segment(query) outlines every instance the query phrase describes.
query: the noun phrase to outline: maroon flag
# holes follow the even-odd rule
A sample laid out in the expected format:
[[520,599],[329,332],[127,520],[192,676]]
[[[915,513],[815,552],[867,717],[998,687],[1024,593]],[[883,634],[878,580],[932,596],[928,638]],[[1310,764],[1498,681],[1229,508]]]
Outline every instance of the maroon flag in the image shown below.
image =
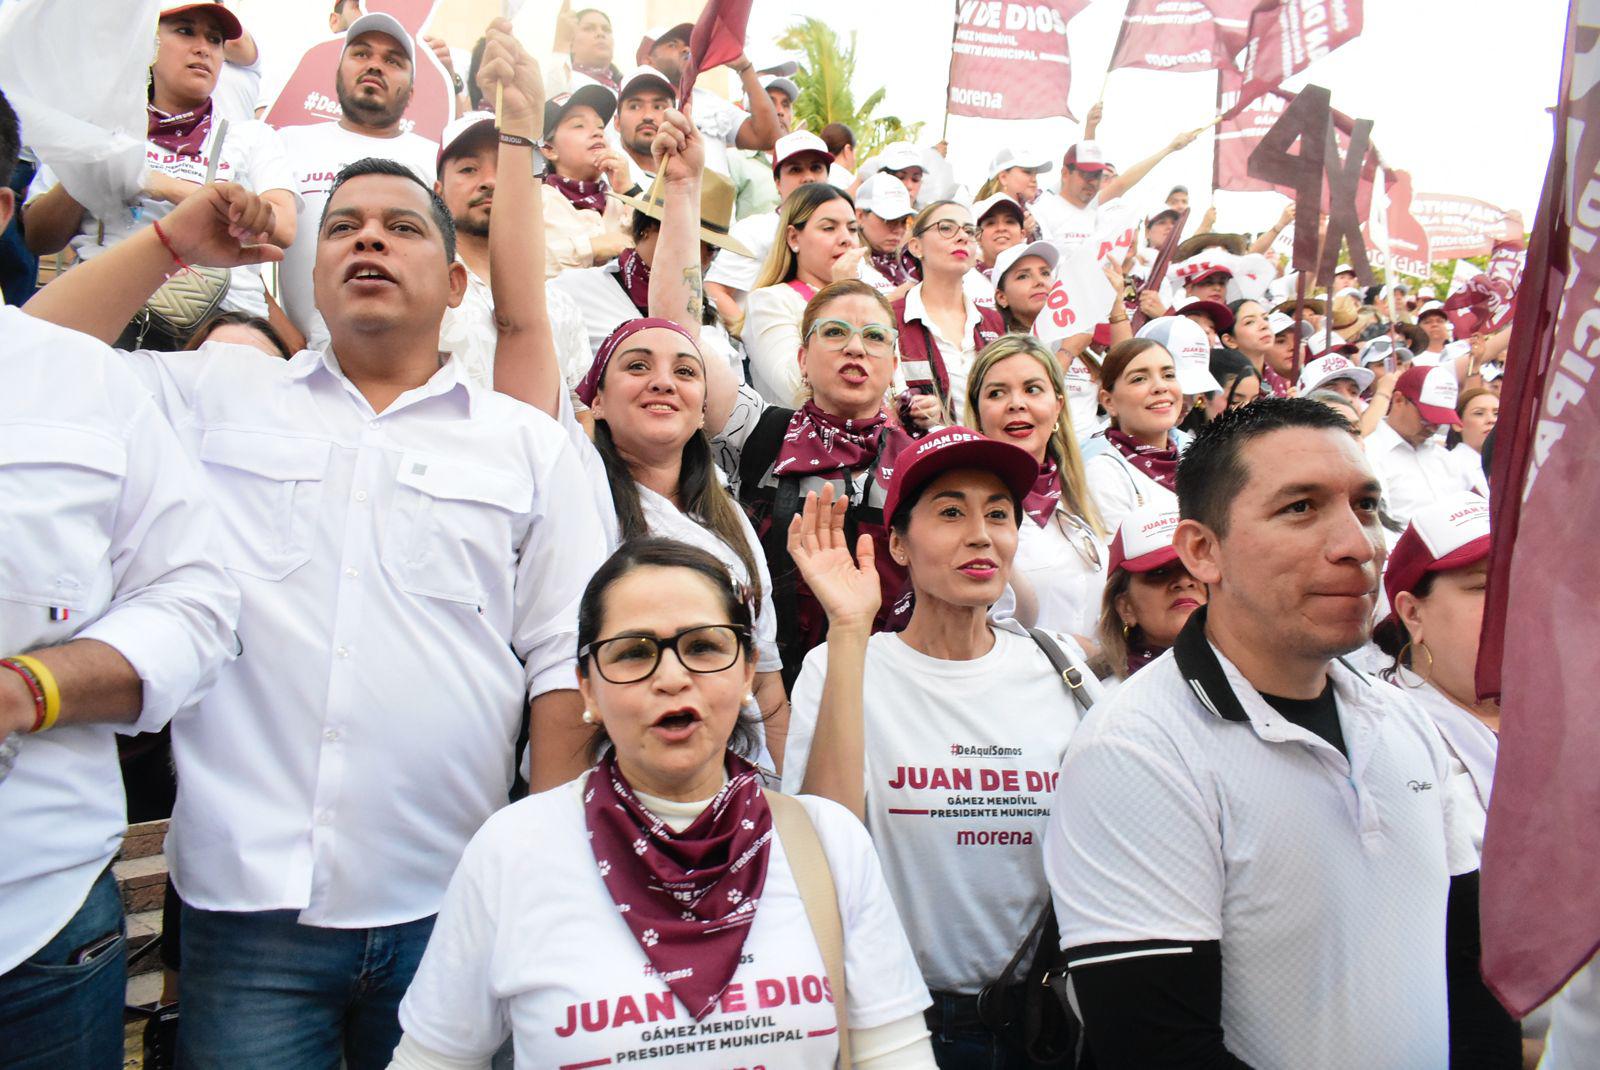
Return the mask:
[[744,51],[747,27],[752,0],[709,0],[692,30],[689,46],[690,54],[684,66],[679,92],[679,100],[688,101],[699,73],[732,62]]
[[1600,691],[1600,661],[1594,654],[1600,581],[1591,567],[1595,531],[1600,529],[1600,494],[1594,476],[1594,458],[1600,455],[1600,397],[1593,295],[1600,286],[1600,243],[1581,191],[1600,166],[1600,83],[1578,52],[1575,4],[1570,10],[1551,158],[1533,231],[1510,347],[1491,472],[1493,542],[1477,676],[1479,694],[1501,697],[1501,733],[1482,861],[1483,974],[1508,1011],[1519,1017],[1548,998],[1600,948],[1600,719],[1594,706]]
[[[1415,277],[1426,278],[1430,275],[1431,255],[1428,234],[1411,212],[1412,191],[1410,174],[1404,171],[1386,171],[1387,184],[1386,233],[1389,259],[1395,271]],[[1369,230],[1368,239],[1370,244],[1374,236]]]
[[[269,126],[276,128],[338,121],[343,116],[336,89],[336,73],[344,48],[344,35],[313,45],[304,53],[264,117]],[[455,112],[455,93],[433,50],[417,41],[413,94],[400,123],[401,132],[414,133],[437,142]],[[366,10],[392,14],[415,40],[439,6],[439,0],[367,0]]]
[[1072,74],[1066,24],[1086,7],[1088,0],[1047,0],[1041,3],[996,2],[992,0],[958,0],[949,75],[947,114],[1002,119],[1027,119],[1070,115],[1067,99]]
[[1358,36],[1362,27],[1362,0],[1262,0],[1250,16],[1243,61],[1240,65],[1244,78],[1241,96],[1234,108],[1241,108],[1308,67],[1311,63]]
[[1259,0],[1129,0],[1120,28],[1109,69],[1136,68],[1177,72],[1194,72],[1235,67],[1237,55],[1244,46],[1250,15]]
[[1521,217],[1477,198],[1449,194],[1416,193],[1413,203],[1413,213],[1428,233],[1434,261],[1439,261],[1488,255],[1501,242],[1518,243],[1524,238]]

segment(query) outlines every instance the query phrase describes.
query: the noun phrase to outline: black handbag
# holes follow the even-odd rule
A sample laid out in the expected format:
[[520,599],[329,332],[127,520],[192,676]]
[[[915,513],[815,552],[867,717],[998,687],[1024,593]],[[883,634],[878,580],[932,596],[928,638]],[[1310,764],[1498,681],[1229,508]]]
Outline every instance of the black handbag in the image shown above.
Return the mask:
[[[1066,955],[1060,947],[1059,931],[1052,903],[1048,898],[1044,909],[999,977],[982,988],[976,1000],[979,1020],[1007,1045],[1039,1066],[1073,1067],[1077,1062],[1081,1038],[1081,1026],[1071,1009],[1066,994]],[[1029,634],[1056,670],[1074,702],[1085,712],[1093,705],[1084,686],[1083,673],[1045,632],[1030,627]],[[1020,983],[1011,981],[1019,966],[1033,948],[1033,958]]]

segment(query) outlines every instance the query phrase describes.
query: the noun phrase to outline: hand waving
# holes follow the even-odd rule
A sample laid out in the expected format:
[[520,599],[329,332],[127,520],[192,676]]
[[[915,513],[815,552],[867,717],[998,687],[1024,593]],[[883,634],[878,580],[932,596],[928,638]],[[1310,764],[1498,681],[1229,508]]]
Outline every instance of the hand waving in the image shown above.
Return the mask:
[[848,501],[835,498],[832,484],[825,487],[820,498],[815,492],[808,493],[802,513],[792,519],[788,536],[788,549],[808,587],[821,603],[828,617],[830,629],[853,628],[869,631],[881,603],[880,581],[875,566],[875,553],[871,535],[860,535],[853,560],[844,532],[845,513]]

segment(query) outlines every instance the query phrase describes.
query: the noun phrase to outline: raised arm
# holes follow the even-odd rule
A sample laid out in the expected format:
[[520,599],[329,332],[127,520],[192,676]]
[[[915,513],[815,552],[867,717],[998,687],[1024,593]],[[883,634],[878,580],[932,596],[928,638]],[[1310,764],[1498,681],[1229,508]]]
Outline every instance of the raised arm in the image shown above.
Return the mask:
[[1197,135],[1196,131],[1185,131],[1174,136],[1170,142],[1155,154],[1133,165],[1120,173],[1103,187],[1099,196],[1101,203],[1106,203],[1124,194],[1142,179],[1158,164],[1169,155],[1185,147],[1194,141]]
[[777,140],[782,134],[774,105],[761,84],[748,57],[742,53],[729,66],[739,78],[747,100],[750,116],[741,126],[736,136],[736,145],[739,149],[765,151],[773,149]]
[[33,316],[86,334],[109,343],[116,339],[128,322],[165,280],[190,265],[228,268],[282,260],[283,250],[269,241],[275,229],[273,204],[234,183],[212,183],[204,186],[158,222],[144,228],[40,289],[23,309]]
[[490,280],[497,334],[494,388],[557,418],[565,387],[555,349],[545,294],[546,252],[541,191],[532,173],[544,104],[542,73],[534,60],[512,34],[509,21],[499,18],[489,25],[477,80],[486,101],[499,98],[501,112],[497,119],[500,135],[489,240]]
[[1254,254],[1264,254],[1270,251],[1273,243],[1288,225],[1293,222],[1295,214],[1295,203],[1291,200],[1285,207],[1276,223],[1268,230],[1259,235],[1248,251]]
[[806,767],[802,772],[801,792],[831,798],[865,820],[864,728],[864,677],[868,638],[882,598],[871,535],[860,535],[853,560],[844,529],[847,500],[835,498],[831,483],[820,496],[809,492],[801,514],[792,520],[787,545],[802,578],[824,607],[829,623],[826,647],[826,672]]

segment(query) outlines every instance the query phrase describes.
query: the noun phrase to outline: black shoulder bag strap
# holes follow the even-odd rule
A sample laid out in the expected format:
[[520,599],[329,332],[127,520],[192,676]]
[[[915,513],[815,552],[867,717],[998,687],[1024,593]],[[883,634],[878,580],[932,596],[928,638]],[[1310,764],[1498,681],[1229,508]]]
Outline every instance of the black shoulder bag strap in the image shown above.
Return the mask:
[[[762,549],[767,561],[773,588],[768,596],[772,599],[777,630],[776,640],[783,663],[782,677],[786,691],[792,690],[803,662],[800,652],[799,620],[797,596],[797,571],[787,551],[787,535],[791,519],[800,509],[800,476],[778,477],[768,526],[761,537]],[[739,462],[740,497],[745,505],[755,502],[761,482],[776,462],[794,410],[772,405],[764,410],[746,441]]]
[[[998,979],[980,991],[978,1014],[985,1025],[1040,1066],[1072,1067],[1076,1063],[1082,1030],[1071,1010],[1066,995],[1065,955],[1060,948],[1059,930],[1052,901],[1048,896],[1043,910]],[[1029,635],[1047,658],[1080,711],[1087,712],[1092,704],[1084,683],[1083,672],[1048,634],[1037,628],[1027,628]],[[1037,949],[1022,981],[1020,999],[1006,999],[1012,976],[1029,952]]]

